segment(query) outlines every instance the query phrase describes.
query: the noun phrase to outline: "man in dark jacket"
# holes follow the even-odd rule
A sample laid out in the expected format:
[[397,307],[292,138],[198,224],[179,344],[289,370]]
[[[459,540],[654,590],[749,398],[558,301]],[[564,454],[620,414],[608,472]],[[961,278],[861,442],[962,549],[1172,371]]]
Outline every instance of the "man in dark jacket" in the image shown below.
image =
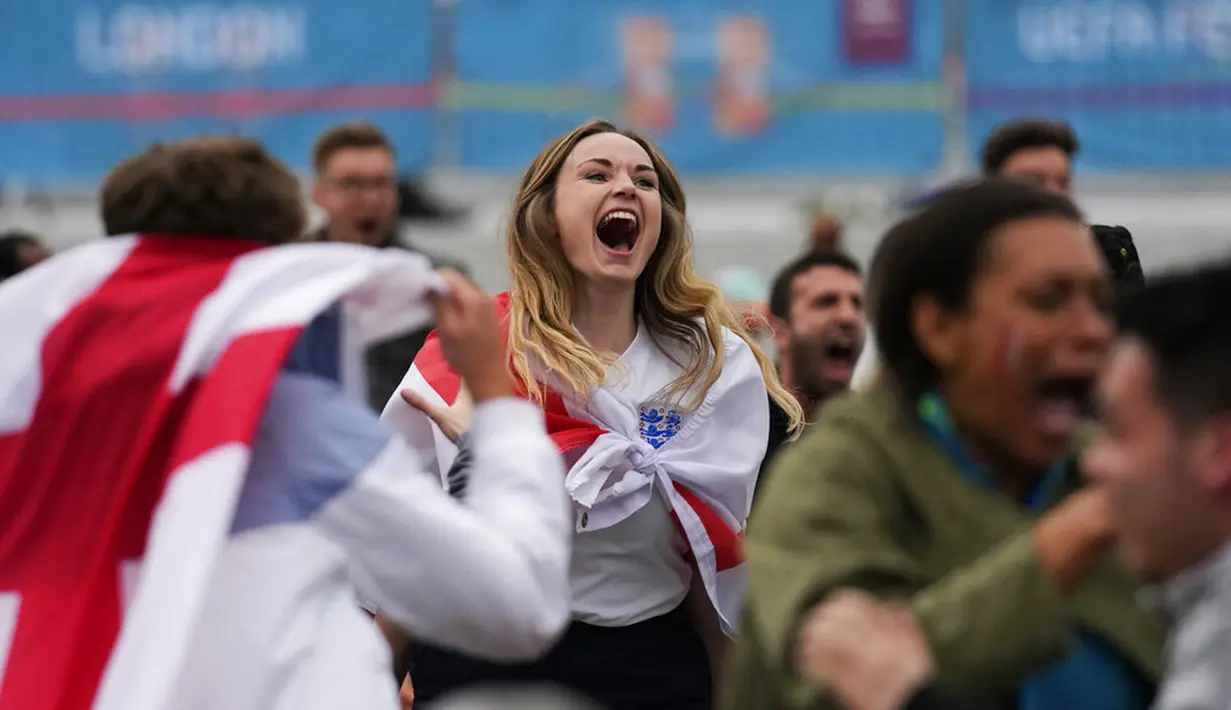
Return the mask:
[[[364,123],[347,123],[329,129],[317,139],[312,155],[315,180],[312,189],[312,201],[325,212],[327,223],[307,237],[312,240],[352,242],[379,248],[395,248],[418,252],[415,248],[400,241],[397,236],[399,199],[394,148],[386,135],[377,127]],[[368,376],[369,404],[380,412],[400,383],[430,331],[425,329],[380,343],[368,350],[366,358]],[[459,265],[432,258],[433,264],[464,271]]]
[[[778,371],[784,385],[794,393],[810,423],[823,401],[849,388],[856,364],[865,346],[867,324],[863,309],[863,288],[862,273],[856,261],[842,251],[814,250],[805,253],[783,267],[775,277],[771,289],[769,307],[775,347],[778,353]],[[757,486],[759,491],[772,461],[787,438],[789,421],[785,412],[771,399],[770,438]]]

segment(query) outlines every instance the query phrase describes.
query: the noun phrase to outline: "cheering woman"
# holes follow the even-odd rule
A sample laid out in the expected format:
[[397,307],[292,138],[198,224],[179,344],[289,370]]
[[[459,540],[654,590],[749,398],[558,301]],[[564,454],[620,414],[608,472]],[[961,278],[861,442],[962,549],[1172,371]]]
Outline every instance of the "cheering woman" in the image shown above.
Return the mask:
[[[713,679],[738,616],[743,591],[742,532],[760,465],[768,445],[770,406],[782,406],[796,431],[804,418],[798,404],[779,382],[770,361],[749,338],[740,319],[724,303],[717,287],[693,272],[691,240],[680,181],[663,154],[649,140],[594,120],[553,141],[533,160],[518,189],[507,235],[512,289],[497,300],[505,313],[510,364],[527,397],[539,403],[569,471],[563,482],[576,507],[572,569],[573,623],[552,652],[533,665],[495,665],[432,648],[416,648],[413,671],[416,699],[425,702],[457,687],[490,682],[553,682],[582,692],[608,707],[630,710],[711,708]],[[465,395],[431,339],[383,415],[421,448],[453,490],[464,495],[454,462],[466,453]]]
[[831,640],[813,606],[845,587],[899,606],[921,627],[943,680],[962,692],[1020,710],[1143,710],[1150,706],[1160,669],[1162,630],[1158,620],[1138,606],[1134,585],[1109,554],[1112,532],[1106,499],[1097,486],[1084,486],[1080,462],[1083,411],[1107,356],[1114,330],[1108,311],[1113,286],[1080,212],[1067,198],[1026,185],[988,180],[953,187],[886,233],[872,264],[871,310],[883,367],[879,382],[827,405],[823,421],[776,461],[748,542],[751,573],[746,615],[728,673],[730,710],[797,710],[836,707],[797,669]]

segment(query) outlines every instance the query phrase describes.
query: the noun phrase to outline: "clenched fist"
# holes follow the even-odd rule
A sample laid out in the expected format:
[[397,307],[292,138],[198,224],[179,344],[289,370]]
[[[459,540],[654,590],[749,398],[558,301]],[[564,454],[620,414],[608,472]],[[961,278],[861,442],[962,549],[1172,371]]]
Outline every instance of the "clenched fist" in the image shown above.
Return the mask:
[[907,608],[883,604],[859,591],[838,591],[814,608],[806,618],[801,629],[797,649],[797,669],[803,677],[830,690],[851,710],[899,710],[903,704],[934,673],[934,661],[927,642]]

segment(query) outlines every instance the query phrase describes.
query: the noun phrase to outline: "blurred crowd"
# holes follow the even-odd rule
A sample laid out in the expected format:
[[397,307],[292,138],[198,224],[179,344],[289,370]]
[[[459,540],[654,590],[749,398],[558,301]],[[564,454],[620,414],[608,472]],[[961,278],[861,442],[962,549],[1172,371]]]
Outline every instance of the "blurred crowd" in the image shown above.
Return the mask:
[[[514,200],[507,244],[513,288],[492,306],[465,277],[466,266],[423,253],[402,228],[394,143],[371,124],[341,124],[318,137],[309,200],[326,215],[322,226],[276,243],[360,245],[337,258],[359,260],[370,250],[420,257],[449,276],[453,296],[430,296],[437,320],[365,346],[368,422],[412,443],[441,490],[418,512],[429,525],[437,509],[475,516],[425,538],[427,548],[496,519],[494,476],[560,476],[536,502],[546,517],[509,524],[561,543],[563,567],[534,556],[534,584],[449,581],[450,560],[414,570],[416,599],[393,573],[405,560],[360,556],[349,570],[383,640],[404,707],[666,710],[1013,708],[1017,710],[1199,710],[1231,707],[1231,473],[1231,260],[1147,279],[1127,226],[1089,224],[1072,195],[1079,138],[1064,122],[1026,118],[1001,125],[982,147],[981,175],[938,189],[899,217],[866,266],[848,254],[839,217],[818,212],[796,255],[769,279],[733,268],[709,280],[693,272],[681,183],[653,142],[598,121],[550,143],[529,168]],[[444,600],[424,614],[433,581],[462,607],[472,594],[521,595],[510,607],[545,608],[557,587],[571,600],[547,635],[511,654],[526,626],[509,621],[500,639],[476,616],[443,626]],[[0,235],[0,318],[19,319],[18,287],[68,264],[74,251],[53,257],[34,233]],[[0,583],[18,566],[19,524],[0,521]],[[546,447],[552,471],[514,471],[518,459],[542,461],[510,440]],[[358,425],[325,423],[314,441],[369,437]],[[178,166],[214,158],[192,141],[151,150],[186,151]],[[18,471],[0,445],[0,485]],[[200,173],[159,167],[168,185]],[[34,497],[15,502],[0,491],[0,512],[18,511]],[[0,710],[18,710],[7,702],[0,652]],[[492,409],[517,393],[522,410]],[[288,420],[317,422],[310,405]],[[134,224],[143,238],[160,233],[156,226]],[[128,185],[129,198],[151,187],[139,181]]]

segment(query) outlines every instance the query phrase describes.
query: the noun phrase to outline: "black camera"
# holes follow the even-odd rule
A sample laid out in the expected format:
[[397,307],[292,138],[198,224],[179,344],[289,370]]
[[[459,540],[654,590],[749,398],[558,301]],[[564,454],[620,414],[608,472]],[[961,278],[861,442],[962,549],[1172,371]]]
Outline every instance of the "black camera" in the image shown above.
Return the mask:
[[1101,252],[1112,273],[1118,291],[1133,291],[1144,287],[1145,281],[1143,269],[1131,233],[1124,226],[1091,225],[1090,229]]

